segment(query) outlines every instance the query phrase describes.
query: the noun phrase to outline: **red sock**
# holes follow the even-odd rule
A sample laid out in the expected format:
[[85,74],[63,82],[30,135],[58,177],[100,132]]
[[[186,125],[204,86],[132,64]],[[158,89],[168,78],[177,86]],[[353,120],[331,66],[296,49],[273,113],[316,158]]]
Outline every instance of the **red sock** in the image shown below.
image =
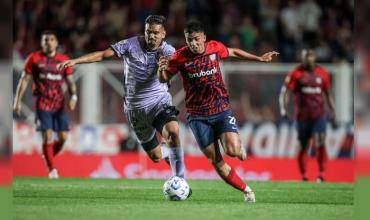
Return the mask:
[[301,150],[298,155],[298,160],[299,168],[302,178],[306,178],[306,170],[307,158],[307,154],[306,150]]
[[43,154],[48,168],[50,172],[54,167],[54,160],[53,162],[54,156],[53,157],[54,149],[54,144],[52,143],[48,144],[43,144],[42,149]]
[[244,191],[246,187],[246,185],[233,168],[232,167],[226,179],[225,180],[228,184],[241,191]]
[[55,141],[53,145],[54,150],[53,155],[55,156],[62,150],[63,146],[64,145],[59,142],[60,141]]
[[327,158],[326,150],[325,146],[322,146],[317,148],[317,158],[318,164],[320,175],[321,177],[323,173],[324,172]]

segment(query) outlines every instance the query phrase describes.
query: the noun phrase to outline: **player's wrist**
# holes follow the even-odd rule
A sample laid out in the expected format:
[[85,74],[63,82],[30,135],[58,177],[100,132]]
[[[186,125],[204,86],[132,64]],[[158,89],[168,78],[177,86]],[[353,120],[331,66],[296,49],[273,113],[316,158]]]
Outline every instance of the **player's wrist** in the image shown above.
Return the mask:
[[78,99],[78,98],[77,94],[72,94],[71,96],[71,100],[77,101]]

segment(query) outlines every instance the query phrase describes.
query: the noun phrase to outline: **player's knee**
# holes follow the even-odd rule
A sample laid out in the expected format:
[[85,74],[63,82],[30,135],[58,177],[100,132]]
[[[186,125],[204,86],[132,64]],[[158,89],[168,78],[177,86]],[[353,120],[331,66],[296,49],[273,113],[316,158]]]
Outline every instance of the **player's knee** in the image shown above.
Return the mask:
[[58,142],[63,145],[67,140],[67,137],[63,136],[62,137],[58,137]]
[[225,153],[229,156],[234,157],[239,155],[240,154],[241,144],[239,140],[234,140],[236,141],[231,141],[226,144]]
[[179,129],[178,125],[170,125],[172,126],[168,126],[164,129],[166,129],[166,135],[167,133],[166,137],[165,137],[168,142],[173,143],[175,144],[179,142]]
[[160,162],[161,159],[161,155],[157,153],[147,153],[149,154],[149,158],[153,161],[152,162],[156,163]]

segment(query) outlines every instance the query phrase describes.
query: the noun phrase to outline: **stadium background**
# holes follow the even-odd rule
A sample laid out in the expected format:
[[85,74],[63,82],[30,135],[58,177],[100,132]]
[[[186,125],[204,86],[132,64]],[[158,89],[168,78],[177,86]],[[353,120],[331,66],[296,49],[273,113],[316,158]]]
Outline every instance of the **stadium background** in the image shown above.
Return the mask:
[[[14,1],[13,92],[22,70],[25,57],[32,51],[39,49],[40,33],[45,29],[52,29],[57,32],[60,44],[59,51],[66,53],[73,57],[97,50],[106,49],[112,42],[143,33],[143,22],[146,16],[153,13],[166,15],[167,21],[167,41],[177,48],[184,44],[182,29],[186,21],[191,18],[196,18],[205,23],[208,39],[216,39],[231,47],[239,47],[256,54],[276,49],[281,55],[271,64],[263,64],[229,61],[223,63],[224,77],[230,93],[232,106],[241,129],[242,146],[247,148],[251,158],[245,165],[231,159],[245,179],[268,180],[290,180],[299,179],[295,158],[297,146],[293,124],[282,121],[279,116],[278,94],[285,75],[296,63],[299,49],[309,46],[314,47],[319,61],[330,70],[340,126],[334,130],[329,126],[328,148],[330,159],[328,166],[328,181],[353,181],[353,160],[354,156],[353,137],[353,35],[353,1],[227,1],[223,0],[215,1],[78,1]],[[103,63],[79,66],[74,69],[79,91],[79,105],[75,112],[68,112],[73,126],[65,151],[55,160],[61,176],[119,177],[138,178],[165,178],[171,173],[165,163],[151,164],[138,146],[127,125],[127,121],[122,112],[122,69],[119,59]],[[40,155],[41,138],[34,130],[33,99],[29,91],[24,97],[23,113],[21,117],[15,117],[13,131],[13,166],[15,175],[39,176],[47,173]],[[171,92],[174,97],[174,103],[181,109],[180,119],[183,123],[180,131],[182,143],[186,153],[186,164],[191,178],[217,178],[209,163],[201,154],[190,131],[186,126],[185,113],[181,83],[178,77],[172,83]],[[315,164],[312,159],[309,177],[314,178]],[[360,142],[370,146],[366,138],[360,138]],[[368,120],[366,114],[362,114],[363,120]],[[364,127],[365,136],[369,129]]]

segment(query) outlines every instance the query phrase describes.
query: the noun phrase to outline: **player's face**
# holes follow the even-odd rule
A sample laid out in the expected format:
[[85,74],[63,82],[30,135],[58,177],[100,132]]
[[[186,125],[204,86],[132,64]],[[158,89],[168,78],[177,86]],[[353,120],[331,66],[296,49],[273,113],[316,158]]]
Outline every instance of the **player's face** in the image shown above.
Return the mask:
[[159,24],[145,24],[145,39],[148,49],[152,50],[156,50],[160,45],[162,41],[165,37],[166,33],[164,29],[163,25]]
[[305,66],[307,65],[312,66],[314,65],[316,61],[316,57],[314,51],[312,50],[303,50],[301,55],[302,57],[302,61]]
[[44,34],[46,35],[42,35],[41,44],[42,50],[47,54],[55,52],[58,45],[58,42],[55,35],[51,34]]
[[192,53],[199,54],[203,53],[205,48],[206,35],[202,32],[195,32],[191,33],[185,33],[185,36],[186,42]]

